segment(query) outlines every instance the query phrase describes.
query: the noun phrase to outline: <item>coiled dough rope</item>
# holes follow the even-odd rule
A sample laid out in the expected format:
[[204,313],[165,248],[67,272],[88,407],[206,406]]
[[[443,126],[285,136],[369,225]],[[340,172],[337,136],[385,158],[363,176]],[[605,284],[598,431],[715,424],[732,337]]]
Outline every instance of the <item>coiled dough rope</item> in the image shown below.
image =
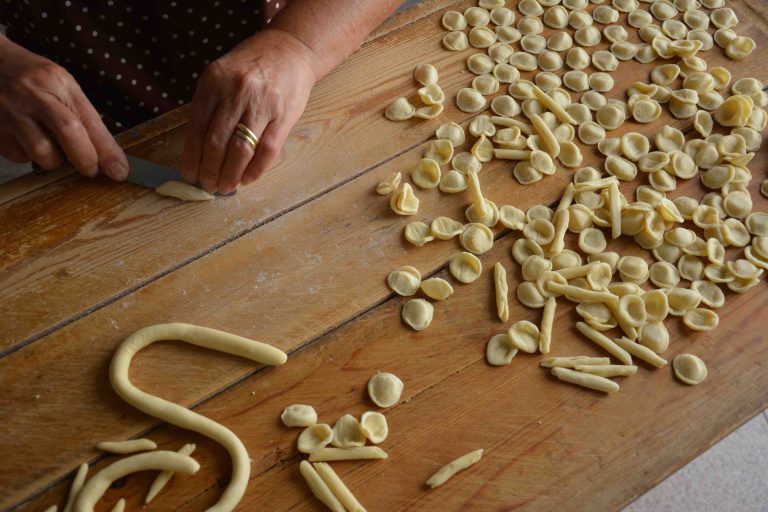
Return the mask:
[[[250,474],[250,460],[245,446],[233,432],[212,420],[179,405],[141,391],[130,382],[128,374],[132,359],[137,352],[157,341],[164,340],[180,340],[198,346],[242,357],[265,364],[280,365],[286,362],[287,356],[281,350],[266,344],[217,330],[183,323],[169,323],[145,327],[133,333],[119,346],[112,359],[110,367],[110,381],[116,393],[125,401],[143,412],[176,426],[197,432],[223,445],[229,453],[232,461],[232,474],[230,482],[217,503],[208,509],[209,512],[224,512],[233,510],[245,493]],[[157,468],[165,470],[178,471],[171,468]],[[176,453],[170,452],[175,457],[183,457]]]

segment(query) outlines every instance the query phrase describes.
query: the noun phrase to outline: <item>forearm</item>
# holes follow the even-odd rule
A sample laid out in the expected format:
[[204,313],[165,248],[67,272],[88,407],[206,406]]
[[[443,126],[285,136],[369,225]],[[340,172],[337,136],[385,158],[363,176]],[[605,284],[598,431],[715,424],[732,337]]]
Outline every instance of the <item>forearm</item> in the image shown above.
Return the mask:
[[318,80],[327,74],[360,46],[367,35],[397,9],[403,0],[291,0],[285,8],[277,14],[270,24],[270,29],[283,31],[291,35],[310,51],[313,56],[312,67]]

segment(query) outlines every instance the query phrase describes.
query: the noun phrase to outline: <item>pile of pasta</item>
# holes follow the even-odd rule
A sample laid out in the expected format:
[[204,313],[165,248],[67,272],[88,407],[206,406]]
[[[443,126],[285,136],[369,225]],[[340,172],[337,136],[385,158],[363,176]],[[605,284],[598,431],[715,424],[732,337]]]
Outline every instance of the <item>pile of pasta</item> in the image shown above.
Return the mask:
[[[526,307],[543,310],[537,323],[522,319],[487,342],[486,357],[491,365],[507,365],[518,352],[549,354],[557,299],[575,302],[581,319],[575,326],[583,336],[606,351],[609,357],[551,357],[540,361],[557,379],[610,393],[620,388],[608,378],[635,374],[634,357],[657,367],[668,364],[662,355],[670,343],[665,322],[676,316],[692,331],[712,331],[719,323],[718,309],[726,303],[726,291],[742,294],[758,284],[768,264],[768,213],[753,211],[750,163],[762,143],[762,131],[766,128],[768,97],[759,79],[733,78],[726,67],[709,67],[704,53],[720,47],[731,60],[745,59],[757,48],[753,39],[736,33],[737,14],[721,0],[656,0],[643,7],[637,0],[612,0],[611,5],[575,0],[522,0],[508,7],[503,0],[480,0],[478,6],[443,14],[443,46],[450,51],[478,49],[467,58],[466,67],[476,77],[454,97],[458,109],[475,115],[465,127],[452,122],[441,125],[410,176],[415,187],[450,194],[466,192],[470,203],[462,220],[439,215],[431,223],[416,221],[406,224],[403,237],[415,247],[456,237],[464,250],[451,257],[447,269],[459,283],[471,283],[483,273],[479,256],[493,248],[496,224],[523,234],[512,246],[512,257],[521,267],[523,281],[515,286],[516,299]],[[523,186],[535,183],[565,167],[573,176],[555,205],[535,205],[524,212],[513,205],[497,205],[482,195],[481,167],[494,159],[508,161],[514,178]],[[394,270],[387,279],[391,290],[402,296],[426,295],[406,301],[401,314],[405,323],[415,330],[427,329],[434,316],[434,301],[447,299],[454,291],[448,280],[435,277],[423,281],[417,268],[408,266]],[[388,196],[394,213],[411,216],[420,212],[416,190],[397,172],[378,183],[377,193]],[[616,86],[611,74],[627,60],[649,65],[648,82],[634,81],[626,91],[626,101],[604,96]],[[611,133],[626,123],[646,124],[659,120],[665,106],[674,118],[694,121],[690,134],[665,124],[652,139],[633,130],[611,138]],[[693,354],[680,354],[672,365],[680,381],[694,385],[706,378],[706,365]],[[504,264],[494,264],[495,296],[499,320],[509,320],[509,291]],[[699,179],[707,192],[701,197],[667,197],[681,180]],[[650,258],[607,250],[609,240],[629,236]],[[403,121],[411,117],[408,98],[398,98],[387,110],[388,119]],[[582,147],[594,146],[602,157],[602,166],[584,166]],[[621,182],[642,181],[630,198],[621,191]],[[425,63],[416,70],[422,76],[427,68],[435,88],[438,70]],[[566,247],[569,232],[579,237],[575,248]],[[630,42],[628,29],[636,31],[641,43]],[[609,49],[589,50],[605,39]],[[768,180],[764,180],[760,191],[768,197]],[[531,80],[521,78],[521,72],[534,72]],[[556,30],[544,38],[545,26]]]

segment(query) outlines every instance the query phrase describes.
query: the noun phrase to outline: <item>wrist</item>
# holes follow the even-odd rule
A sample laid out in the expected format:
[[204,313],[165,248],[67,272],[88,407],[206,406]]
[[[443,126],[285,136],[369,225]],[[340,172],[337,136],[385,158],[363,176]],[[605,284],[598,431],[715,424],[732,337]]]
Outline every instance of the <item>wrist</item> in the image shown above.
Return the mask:
[[302,61],[309,69],[313,75],[315,82],[319,81],[329,71],[326,66],[324,60],[314,49],[292,33],[276,26],[270,26],[262,31],[257,35],[260,39],[269,41],[276,46],[279,50],[289,52]]

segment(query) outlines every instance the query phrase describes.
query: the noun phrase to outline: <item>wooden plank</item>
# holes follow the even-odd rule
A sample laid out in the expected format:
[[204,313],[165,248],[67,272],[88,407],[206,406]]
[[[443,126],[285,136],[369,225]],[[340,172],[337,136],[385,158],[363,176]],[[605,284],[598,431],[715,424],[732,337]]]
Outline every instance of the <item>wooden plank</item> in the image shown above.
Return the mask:
[[[130,416],[116,425],[108,419],[121,405],[113,402],[105,415],[104,395],[78,400],[89,395],[94,379],[103,377],[111,351],[124,336],[143,325],[172,320],[198,322],[204,317],[206,324],[277,343],[284,349],[293,349],[389,297],[382,279],[391,268],[416,261],[425,273],[441,267],[456,244],[431,244],[418,250],[417,258],[401,242],[400,228],[410,219],[395,220],[383,198],[372,199],[371,190],[379,178],[397,169],[410,169],[421,154],[415,150],[334,191],[326,200],[313,202],[214,253],[89,316],[5,359],[0,377],[13,392],[6,396],[8,415],[15,431],[28,432],[31,437],[13,448],[18,454],[13,467],[0,467],[0,475],[19,478],[18,463],[22,460],[32,476],[24,475],[27,488],[16,487],[21,495],[68,471],[71,462],[89,456],[92,439],[131,436],[152,424],[139,416]],[[191,365],[199,372],[200,383],[185,382],[183,370],[175,375],[176,389],[163,388],[164,395],[190,404],[210,395],[248,372],[248,366],[224,357],[211,367],[209,359],[197,360],[198,354],[169,352],[182,366]],[[540,202],[553,202],[570,173],[566,171],[527,188],[516,185],[508,176],[509,164],[495,162],[483,171],[483,183],[497,204],[511,203],[524,207]],[[459,218],[464,198],[443,196],[433,191],[422,194],[424,218],[442,212]],[[69,417],[76,410],[88,417],[101,415],[95,425],[77,424],[89,434],[73,433],[62,446],[59,426],[40,421],[44,418]],[[23,389],[11,385],[39,373],[41,377]],[[51,390],[66,387],[66,395],[53,397]],[[302,241],[299,247],[285,242],[292,239]],[[641,127],[650,134],[657,126]]]
[[[96,307],[154,279],[178,265],[192,259],[275,218],[431,137],[439,123],[452,119],[466,119],[467,115],[450,108],[442,119],[431,122],[393,123],[382,117],[383,108],[398,95],[416,93],[411,71],[416,64],[425,60],[444,63],[441,68],[448,72],[442,82],[448,94],[454,95],[467,79],[458,72],[467,55],[453,53],[446,56],[437,39],[424,44],[424,31],[435,30],[439,12],[367,44],[315,88],[308,109],[285,146],[282,161],[255,186],[240,191],[235,197],[195,205],[181,204],[132,184],[116,184],[104,179],[88,180],[74,175],[0,206],[0,225],[10,249],[0,254],[0,300],[8,314],[0,318],[0,328],[6,335],[1,343],[5,349],[20,341],[35,338]],[[183,127],[133,147],[132,154],[166,165],[176,166],[183,143]],[[57,288],[61,300],[53,302],[46,290]],[[55,252],[56,263],[50,257]]]
[[[394,226],[389,215],[372,209],[365,193],[375,181],[358,180],[338,190],[351,199],[350,211],[359,213],[360,219],[338,211],[336,219],[321,201],[310,204],[307,212],[290,214],[268,227],[280,233],[297,230],[288,221],[300,223],[307,229],[299,235],[310,246],[322,246],[322,240],[340,239],[352,229],[369,241],[341,262],[337,246],[305,255],[287,247],[278,253],[270,246],[257,253],[245,237],[226,248],[232,253],[217,252],[167,277],[120,302],[99,311],[10,356],[0,363],[0,382],[12,390],[0,403],[8,418],[8,428],[25,433],[25,440],[14,444],[16,456],[13,466],[0,467],[0,476],[12,478],[22,460],[29,473],[19,477],[34,487],[54,476],[60,476],[80,460],[93,456],[92,439],[131,437],[151,426],[153,422],[129,412],[106,391],[94,396],[93,383],[105,378],[110,353],[124,336],[143,325],[171,320],[196,322],[205,317],[207,324],[276,343],[289,350],[389,296],[381,280],[389,269],[405,263],[416,263],[425,273],[440,268],[455,245],[449,243],[429,245],[419,249],[418,258],[399,244],[399,225]],[[161,367],[163,375],[172,376],[171,383],[154,389],[172,399],[192,404],[249,372],[250,366],[229,358],[213,358],[166,346],[156,354],[175,361],[179,369]],[[551,203],[558,195],[545,181],[533,187],[510,186],[507,173],[487,169],[486,182],[522,208],[543,201]],[[71,432],[63,435],[59,424],[41,420],[67,416]],[[206,268],[218,275],[237,275],[238,286],[231,281],[215,282]],[[248,260],[265,262],[260,268],[235,274]],[[428,209],[439,199],[442,207],[449,200],[431,194],[423,198]],[[12,382],[27,381],[30,374],[37,377],[24,389],[12,386]],[[184,378],[191,367],[200,380],[191,382]],[[339,228],[323,232],[323,219]],[[356,285],[344,279],[345,273],[356,277]],[[320,219],[320,223],[307,225],[307,219]],[[384,168],[375,172],[385,175],[390,171]],[[453,216],[461,209],[456,201]],[[764,154],[754,165],[762,165]],[[372,276],[370,268],[380,269]],[[66,393],[53,392],[63,387]]]
[[[692,333],[677,319],[668,320],[672,341],[666,357],[689,351],[705,359],[710,377],[698,387],[686,387],[673,379],[669,366],[655,371],[643,363],[637,376],[620,380],[622,388],[617,395],[605,396],[558,382],[537,365],[541,356],[519,354],[508,367],[492,368],[484,363],[485,340],[504,329],[493,315],[491,278],[487,275],[474,284],[460,287],[449,300],[436,304],[436,318],[428,330],[416,334],[401,325],[398,317],[403,298],[394,299],[293,355],[286,366],[255,375],[198,408],[198,412],[229,426],[243,438],[252,459],[253,477],[241,508],[248,510],[322,510],[298,475],[295,440],[299,430],[282,428],[277,419],[283,407],[292,403],[310,403],[318,409],[320,421],[331,423],[345,412],[357,415],[374,407],[365,396],[365,383],[375,370],[395,372],[406,384],[401,404],[386,413],[391,435],[382,446],[391,455],[386,461],[333,464],[344,480],[370,510],[490,510],[523,507],[535,510],[617,509],[768,405],[768,376],[762,363],[768,355],[768,344],[762,334],[759,314],[768,304],[768,295],[762,285],[743,295],[729,294],[720,328],[710,333]],[[165,426],[148,434],[164,448],[173,449],[190,440],[199,444],[195,456],[203,468],[195,478],[176,478],[147,510],[201,510],[217,499],[228,464],[226,454],[211,442]],[[572,326],[576,316],[571,305],[559,301],[552,355],[604,355],[596,346],[584,340]],[[482,461],[438,490],[426,491],[422,482],[443,463],[478,446],[487,449]],[[138,474],[128,478],[124,486],[109,491],[104,503],[108,506],[122,496],[137,509],[154,475]],[[506,235],[482,261],[487,268],[499,260],[519,279],[517,265],[510,261],[509,250],[515,237]],[[39,510],[62,499],[68,482],[63,482],[19,510]],[[147,356],[133,372],[139,385],[154,387],[158,384]],[[539,322],[540,313],[511,302],[511,319]],[[611,246],[623,252],[637,252],[636,247],[623,238]],[[170,385],[178,376],[162,377]]]
[[[14,345],[34,340],[200,256],[203,252],[216,248],[280,215],[286,187],[296,187],[293,207],[302,204],[313,191],[306,183],[272,174],[265,179],[272,184],[250,189],[258,198],[239,196],[233,199],[204,205],[180,205],[129,185],[128,190],[104,183],[75,180],[30,196],[23,204],[0,210],[0,226],[7,227],[9,245],[15,249],[0,256],[0,298],[10,312],[0,323],[7,335],[1,343],[7,352],[14,350]],[[419,42],[419,56],[410,58],[408,66],[399,69],[398,93],[392,89],[378,95],[379,108],[366,104],[378,132],[376,136],[366,131],[365,142],[385,140],[393,128],[399,135],[388,140],[390,147],[408,148],[402,144],[403,132],[419,132],[426,127],[433,128],[441,122],[466,119],[465,115],[450,107],[437,123],[389,123],[380,116],[381,107],[397,94],[414,90],[409,77],[413,63],[432,59],[431,53],[422,54]],[[171,165],[182,142],[182,132],[178,128],[166,136],[141,146],[141,156]],[[457,61],[455,54],[437,49],[443,57],[441,68],[452,81],[442,80],[450,98],[469,78],[455,79],[457,69],[463,69],[464,53]],[[647,67],[631,62],[622,64],[622,74],[614,93],[618,97],[622,84],[647,74]],[[388,49],[382,60],[394,59],[392,48],[414,51],[412,46],[402,49],[398,42],[382,42]],[[740,29],[758,39],[766,36],[757,27],[746,23]],[[371,151],[365,144],[353,149],[354,160],[369,157]],[[71,202],[60,202],[62,196],[77,195],[78,213],[73,216]],[[320,157],[320,169],[324,171],[348,164],[350,154],[345,153],[340,163],[327,168]],[[18,229],[16,221],[20,217],[32,219],[23,230]],[[756,54],[753,59],[733,64],[738,69],[746,69],[746,63],[762,57]],[[431,31],[440,30],[435,25],[438,13],[429,18]],[[44,291],[51,288],[59,291],[55,301]],[[407,29],[424,30],[426,19]],[[365,66],[353,58],[355,73]],[[322,151],[328,151],[329,144],[321,140]],[[50,256],[55,250],[59,261],[53,262]],[[361,52],[360,60],[374,54]],[[148,247],[152,247],[152,258],[146,257]],[[722,58],[721,51],[717,49],[713,52]],[[340,157],[334,146],[334,158]]]

